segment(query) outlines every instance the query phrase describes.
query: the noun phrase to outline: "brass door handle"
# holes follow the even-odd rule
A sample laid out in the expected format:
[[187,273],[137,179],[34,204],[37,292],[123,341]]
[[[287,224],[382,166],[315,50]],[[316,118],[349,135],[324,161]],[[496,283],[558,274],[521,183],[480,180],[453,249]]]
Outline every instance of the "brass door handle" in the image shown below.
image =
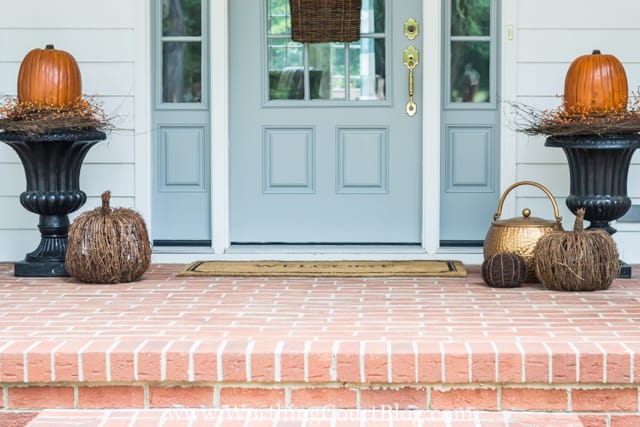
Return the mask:
[[408,90],[409,100],[406,106],[406,112],[408,116],[413,117],[417,111],[417,107],[414,100],[415,87],[414,80],[414,71],[419,62],[419,51],[415,46],[411,45],[404,50],[403,58],[404,64],[409,71],[408,80]]

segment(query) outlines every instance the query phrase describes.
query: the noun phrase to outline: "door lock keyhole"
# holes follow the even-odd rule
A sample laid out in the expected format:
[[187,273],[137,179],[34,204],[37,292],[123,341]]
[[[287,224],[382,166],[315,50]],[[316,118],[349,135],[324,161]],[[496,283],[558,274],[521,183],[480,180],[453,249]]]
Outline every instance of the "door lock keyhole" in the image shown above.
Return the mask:
[[418,36],[419,30],[419,26],[418,22],[414,19],[413,18],[409,18],[404,24],[404,33],[408,40],[413,40]]

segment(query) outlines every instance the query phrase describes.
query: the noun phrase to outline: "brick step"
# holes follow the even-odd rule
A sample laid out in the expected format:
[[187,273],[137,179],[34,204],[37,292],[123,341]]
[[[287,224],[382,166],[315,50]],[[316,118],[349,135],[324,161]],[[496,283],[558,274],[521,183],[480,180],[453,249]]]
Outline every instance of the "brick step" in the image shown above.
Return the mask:
[[28,424],[28,427],[59,427],[76,425],[85,427],[100,426],[108,427],[125,425],[131,427],[167,426],[176,427],[215,427],[219,426],[268,427],[329,427],[333,426],[348,427],[382,426],[389,427],[413,427],[417,426],[446,427],[480,426],[485,427],[523,427],[546,426],[580,427],[584,426],[576,414],[552,414],[529,412],[440,411],[409,411],[381,410],[377,411],[339,410],[327,408],[297,410],[275,409],[250,409],[206,410],[202,409],[182,410],[175,409],[161,410],[103,410],[81,411],[47,410],[42,412]]
[[496,411],[500,410],[590,413],[606,413],[613,412],[635,416],[640,426],[640,415],[638,411],[638,387],[617,385],[603,386],[567,384],[501,385],[470,384],[466,385],[400,385],[330,384],[323,385],[291,384],[184,384],[76,384],[34,385],[16,384],[4,388],[4,409],[0,406],[0,411],[56,409],[77,409],[210,408],[241,407],[264,408],[288,408],[299,409],[325,407],[349,409],[394,408],[400,410],[477,410]]
[[423,383],[446,384],[616,384],[631,385],[640,383],[640,344],[569,342],[560,343],[497,341],[464,342],[414,341],[322,341],[244,340],[110,340],[91,339],[87,340],[15,340],[0,344],[0,383],[5,386],[17,383],[146,383],[163,382],[212,383],[294,383],[317,384],[335,383],[376,384],[414,384]]
[[321,341],[294,342],[284,341],[158,341],[123,341],[13,341],[0,347],[0,411],[52,409],[107,409],[255,407],[308,408],[331,406],[347,409],[363,409],[391,407],[401,410],[456,410],[573,412],[580,414],[616,412],[636,417],[640,426],[639,404],[640,358],[636,352],[614,344],[605,345],[536,343],[433,343],[429,342]]

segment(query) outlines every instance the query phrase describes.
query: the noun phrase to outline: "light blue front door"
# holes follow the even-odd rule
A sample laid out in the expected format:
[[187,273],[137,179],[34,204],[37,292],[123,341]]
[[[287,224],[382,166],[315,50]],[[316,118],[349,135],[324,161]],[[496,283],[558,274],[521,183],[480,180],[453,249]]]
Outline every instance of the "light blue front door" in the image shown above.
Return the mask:
[[[361,38],[352,42],[300,43],[292,41],[289,0],[234,0],[230,4],[230,237],[232,243],[333,243],[416,244],[421,242],[421,163],[421,87],[414,83],[417,114],[407,115],[409,96],[409,71],[402,53],[412,45],[421,53],[421,35],[410,41],[405,34],[405,22],[410,18],[421,19],[421,1],[362,0]],[[421,82],[421,58],[417,58],[413,82]]]

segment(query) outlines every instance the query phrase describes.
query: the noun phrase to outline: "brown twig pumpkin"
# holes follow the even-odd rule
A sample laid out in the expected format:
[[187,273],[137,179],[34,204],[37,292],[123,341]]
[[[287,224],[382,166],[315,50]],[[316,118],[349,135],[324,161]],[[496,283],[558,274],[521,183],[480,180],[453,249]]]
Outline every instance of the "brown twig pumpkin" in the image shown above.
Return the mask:
[[590,291],[607,289],[618,275],[620,267],[619,257],[615,242],[609,234],[602,230],[583,230],[584,207],[577,210],[574,231],[549,233],[538,240],[534,255],[536,275],[545,288],[554,290],[577,291]]
[[628,94],[628,86],[627,77],[623,65],[614,55],[603,54],[598,50],[594,50],[592,54],[580,56],[572,62],[566,74],[564,88],[564,109],[571,114],[616,113],[623,113],[627,110]]
[[20,66],[18,75],[17,88],[19,102],[40,105],[61,106],[76,102],[82,97],[82,85],[80,69],[74,57],[66,51],[55,49],[53,45],[48,45],[43,49],[36,48],[27,53]]
[[491,287],[504,288],[516,287],[524,283],[527,277],[528,270],[525,258],[518,254],[512,253],[498,253],[490,256],[482,262],[481,271],[483,280]]
[[66,268],[69,274],[82,282],[95,283],[114,283],[135,281],[146,271],[150,265],[151,251],[147,229],[143,218],[135,211],[125,208],[119,208],[113,209],[109,206],[110,192],[106,190],[102,195],[102,206],[78,216],[69,227],[68,246],[66,256]]

